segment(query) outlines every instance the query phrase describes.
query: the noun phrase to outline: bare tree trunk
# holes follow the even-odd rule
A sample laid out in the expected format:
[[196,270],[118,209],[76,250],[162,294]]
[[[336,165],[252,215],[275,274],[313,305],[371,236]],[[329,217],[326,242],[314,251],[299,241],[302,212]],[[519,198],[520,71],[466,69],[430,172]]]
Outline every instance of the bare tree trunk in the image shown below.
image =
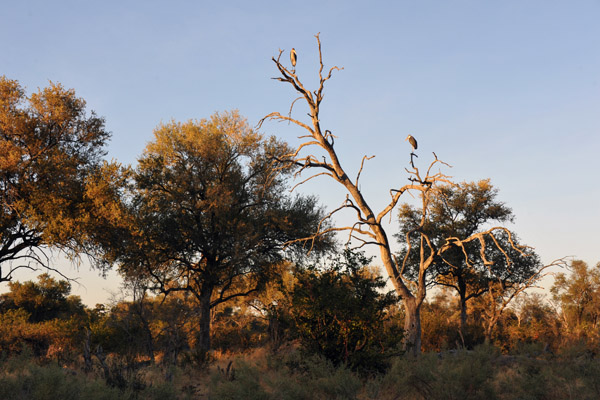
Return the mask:
[[485,333],[484,331],[485,338],[484,340],[485,344],[491,344],[492,342],[493,331],[495,327],[495,322],[492,322],[490,321],[486,324],[485,329]]
[[421,352],[421,327],[420,310],[421,302],[417,302],[417,300],[413,297],[411,298],[404,299],[403,303],[405,311],[405,318],[404,327],[405,333],[404,344],[404,348],[407,354],[415,356]]

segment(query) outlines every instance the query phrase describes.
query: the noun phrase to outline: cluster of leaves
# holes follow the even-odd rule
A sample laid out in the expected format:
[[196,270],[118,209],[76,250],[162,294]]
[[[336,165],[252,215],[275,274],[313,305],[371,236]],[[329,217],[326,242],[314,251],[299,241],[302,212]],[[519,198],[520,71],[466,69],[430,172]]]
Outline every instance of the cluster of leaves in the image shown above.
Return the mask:
[[139,390],[129,387],[124,390],[108,385],[102,378],[83,374],[71,368],[66,368],[55,363],[38,364],[28,351],[24,351],[17,356],[0,358],[0,398],[19,400],[36,400],[53,399],[76,400],[84,399],[95,400],[107,400],[158,399],[165,400],[178,398],[172,383],[155,381]]
[[318,223],[322,212],[313,197],[291,197],[286,194],[286,183],[291,171],[281,157],[289,151],[286,144],[272,137],[265,137],[251,129],[237,111],[214,114],[211,118],[188,122],[163,124],[154,131],[155,139],[147,146],[135,170],[130,170],[126,195],[116,199],[115,209],[125,213],[114,225],[111,234],[99,238],[104,263],[118,265],[120,273],[130,282],[140,281],[152,291],[166,295],[184,292],[194,297],[199,315],[199,348],[206,353],[210,348],[211,311],[220,305],[260,290],[271,279],[274,266],[286,256],[302,247],[300,242],[287,246],[290,242],[310,236]]

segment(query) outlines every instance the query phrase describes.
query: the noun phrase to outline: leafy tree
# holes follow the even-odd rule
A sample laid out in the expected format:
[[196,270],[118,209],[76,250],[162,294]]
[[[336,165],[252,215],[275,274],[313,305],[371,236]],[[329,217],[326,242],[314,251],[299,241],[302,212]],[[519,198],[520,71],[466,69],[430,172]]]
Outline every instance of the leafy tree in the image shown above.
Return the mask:
[[39,250],[49,246],[71,250],[80,238],[80,222],[89,218],[90,199],[86,194],[86,182],[100,164],[101,157],[104,153],[103,146],[110,135],[104,130],[104,120],[93,113],[87,115],[85,111],[85,100],[75,97],[75,92],[53,83],[28,97],[17,81],[0,76],[0,174],[0,277],[0,281],[10,281],[15,268],[30,267],[30,262],[45,264],[44,256]]
[[0,295],[1,303],[0,310],[5,311],[11,309],[21,309],[28,313],[30,322],[39,322],[46,321],[58,318],[67,319],[74,315],[84,316],[85,312],[85,308],[81,302],[80,296],[70,296],[71,286],[68,281],[62,280],[57,281],[47,274],[41,274],[38,278],[38,282],[28,281],[22,283],[17,281],[9,283],[10,292]]
[[355,252],[345,249],[342,260],[336,260],[331,267],[321,270],[313,266],[299,271],[296,275],[297,281],[291,293],[291,314],[298,334],[304,346],[308,351],[321,354],[336,364],[344,363],[353,368],[381,370],[384,366],[385,359],[396,352],[402,338],[400,330],[388,330],[389,309],[398,301],[392,292],[380,293],[387,283],[380,277],[373,275],[366,267],[372,259],[365,257],[363,253]]
[[[266,138],[249,128],[246,121],[235,111],[214,115],[208,119],[183,123],[173,122],[159,126],[155,131],[155,139],[147,147],[134,174],[134,182],[131,194],[131,226],[128,235],[118,235],[106,255],[109,261],[117,261],[124,276],[151,281],[151,288],[167,295],[174,292],[189,292],[196,299],[200,313],[198,350],[206,352],[210,347],[210,310],[217,305],[259,290],[269,278],[273,265],[280,261],[287,244],[314,231],[321,212],[314,198],[301,197],[289,198],[285,193],[288,168],[275,160],[289,148],[273,138]],[[300,248],[302,243],[296,242],[287,249]]]
[[[400,231],[396,236],[401,247],[398,258],[406,261],[405,275],[414,280],[419,272],[420,234],[425,233],[433,245],[438,248],[444,245],[448,238],[468,238],[494,224],[513,221],[514,217],[511,209],[497,199],[498,190],[487,179],[476,182],[468,182],[440,185],[431,191],[427,204],[425,221],[422,223],[423,210],[406,204],[402,205],[399,210]],[[468,301],[489,292],[490,282],[501,276],[505,284],[525,281],[541,267],[538,257],[531,250],[519,245],[514,236],[509,237],[505,231],[498,230],[484,240],[487,258],[481,257],[481,242],[476,241],[450,247],[442,256],[436,257],[428,271],[427,277],[429,284],[443,286],[453,289],[458,294],[460,307],[460,331],[464,335],[466,331]],[[503,252],[510,253],[510,258],[506,259]]]
[[568,276],[563,273],[557,274],[553,285],[551,291],[553,299],[560,307],[560,314],[565,331],[573,335],[577,338],[588,337],[598,340],[598,328],[600,325],[600,263],[597,264],[595,268],[587,266],[588,264],[580,260],[573,260],[570,266],[571,274]]

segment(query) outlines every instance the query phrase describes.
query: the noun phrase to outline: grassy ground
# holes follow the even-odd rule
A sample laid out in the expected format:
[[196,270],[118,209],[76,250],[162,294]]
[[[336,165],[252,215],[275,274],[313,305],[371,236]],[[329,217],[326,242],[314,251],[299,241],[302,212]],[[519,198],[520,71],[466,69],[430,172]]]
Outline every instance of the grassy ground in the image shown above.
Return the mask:
[[536,347],[522,350],[519,354],[505,355],[490,347],[480,347],[473,351],[424,354],[418,358],[398,358],[392,361],[389,370],[384,374],[372,375],[350,371],[342,366],[336,368],[322,358],[302,355],[294,350],[274,355],[264,350],[235,355],[215,355],[216,360],[207,368],[202,369],[189,365],[172,369],[148,367],[132,372],[121,372],[122,379],[118,385],[107,385],[101,370],[86,374],[74,368],[66,368],[53,363],[40,365],[26,354],[0,361],[0,399],[161,399],[299,399],[532,399],[600,399],[600,360],[581,349],[574,348],[556,355],[545,353]]

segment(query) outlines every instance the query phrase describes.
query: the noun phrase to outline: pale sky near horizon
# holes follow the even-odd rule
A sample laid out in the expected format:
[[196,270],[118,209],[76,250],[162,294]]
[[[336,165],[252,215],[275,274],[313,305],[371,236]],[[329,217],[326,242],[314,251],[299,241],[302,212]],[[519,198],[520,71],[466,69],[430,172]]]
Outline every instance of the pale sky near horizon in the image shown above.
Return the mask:
[[[322,126],[335,134],[338,153],[351,176],[357,172],[362,155],[377,155],[364,168],[361,187],[377,211],[387,202],[389,189],[405,184],[410,148],[404,138],[410,133],[419,140],[419,163],[423,168],[435,153],[454,168],[443,170],[459,182],[489,178],[500,191],[499,198],[512,208],[516,216],[514,228],[523,242],[534,247],[545,263],[569,255],[595,265],[600,259],[599,155],[600,137],[600,1],[522,1],[320,1],[284,2],[253,1],[25,1],[3,0],[0,17],[0,74],[19,81],[29,93],[53,80],[75,90],[105,121],[112,134],[107,157],[133,165],[161,121],[200,119],[222,110],[239,109],[253,126],[270,111],[287,112],[295,96],[290,87],[269,78],[277,76],[271,57],[295,47],[298,53],[297,72],[313,88],[318,67],[315,34],[320,31],[325,65],[344,67],[329,81],[321,113]],[[105,281],[83,267],[78,272],[59,259],[56,266],[72,276],[81,274],[81,285],[73,288],[89,306],[106,300],[119,286],[115,273]],[[301,187],[301,193],[319,195],[322,203],[330,209],[340,205],[345,195],[330,182],[324,180]],[[301,131],[284,124],[268,123],[260,130],[296,144]],[[301,118],[305,110],[297,107],[295,115]],[[6,284],[0,284],[0,292],[7,290]],[[390,234],[396,230],[392,219]],[[25,274],[19,280],[32,278]]]

